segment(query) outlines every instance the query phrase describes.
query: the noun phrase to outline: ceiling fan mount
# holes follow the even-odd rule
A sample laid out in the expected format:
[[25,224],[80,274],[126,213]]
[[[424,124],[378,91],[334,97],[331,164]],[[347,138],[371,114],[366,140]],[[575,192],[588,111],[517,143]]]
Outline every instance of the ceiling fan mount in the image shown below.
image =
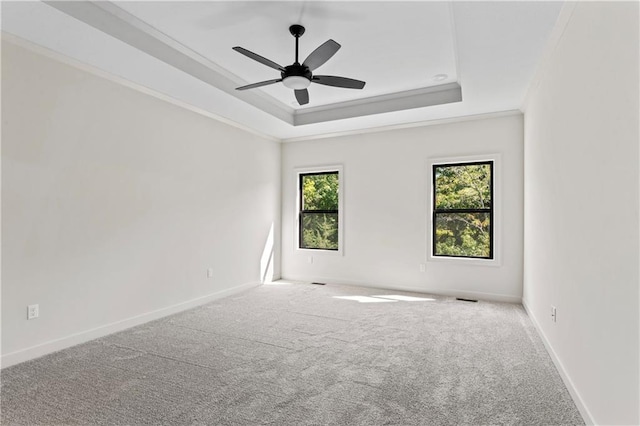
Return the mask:
[[301,37],[304,33],[306,28],[301,25],[295,24],[289,27],[290,34],[297,38]]
[[299,104],[303,105],[309,103],[309,96],[307,88],[312,82],[324,85],[345,88],[362,89],[366,83],[362,81],[343,77],[333,76],[313,75],[313,71],[322,65],[334,55],[342,47],[338,43],[330,39],[317,48],[300,64],[298,59],[299,47],[299,38],[305,33],[305,29],[302,25],[294,24],[289,27],[289,31],[295,39],[295,63],[284,67],[251,51],[238,46],[232,49],[254,60],[281,72],[281,78],[259,82],[236,88],[236,90],[245,90],[282,82],[286,87],[294,89],[296,98]]

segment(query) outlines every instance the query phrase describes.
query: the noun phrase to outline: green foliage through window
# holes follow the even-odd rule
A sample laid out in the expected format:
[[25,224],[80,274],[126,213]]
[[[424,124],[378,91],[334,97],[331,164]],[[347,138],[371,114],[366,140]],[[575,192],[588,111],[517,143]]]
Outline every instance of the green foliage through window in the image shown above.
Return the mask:
[[299,248],[313,249],[338,250],[339,246],[338,235],[338,218],[339,204],[338,200],[339,188],[339,179],[338,172],[321,172],[321,173],[300,174],[300,221],[299,225],[300,237]]
[[493,197],[492,180],[493,162],[433,165],[434,191],[433,234],[433,256],[466,257],[492,259],[493,255],[492,221],[493,211]]

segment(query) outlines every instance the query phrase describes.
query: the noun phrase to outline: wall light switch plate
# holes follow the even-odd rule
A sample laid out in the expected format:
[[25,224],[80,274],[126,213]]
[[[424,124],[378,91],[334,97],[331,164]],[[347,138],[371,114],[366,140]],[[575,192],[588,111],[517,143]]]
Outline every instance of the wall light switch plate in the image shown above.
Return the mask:
[[425,272],[426,268],[426,265],[424,263],[420,263],[422,264],[419,264],[419,268],[420,272]]
[[213,277],[213,268],[208,268],[207,271],[207,277],[209,278]]
[[39,314],[39,305],[37,304],[33,304],[35,305],[28,305],[28,314],[27,319],[29,320],[33,319],[38,318]]

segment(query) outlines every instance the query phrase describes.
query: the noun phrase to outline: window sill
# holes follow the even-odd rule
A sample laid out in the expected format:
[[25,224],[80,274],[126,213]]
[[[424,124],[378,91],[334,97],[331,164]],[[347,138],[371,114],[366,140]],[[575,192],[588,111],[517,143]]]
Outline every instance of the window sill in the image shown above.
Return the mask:
[[446,264],[446,263],[458,265],[478,266],[495,267],[501,267],[502,265],[500,259],[496,258],[492,259],[470,258],[460,257],[451,257],[429,256],[427,260],[430,262],[433,262]]
[[337,256],[343,256],[343,249],[333,250],[316,249],[300,248],[295,248],[296,254],[304,255]]

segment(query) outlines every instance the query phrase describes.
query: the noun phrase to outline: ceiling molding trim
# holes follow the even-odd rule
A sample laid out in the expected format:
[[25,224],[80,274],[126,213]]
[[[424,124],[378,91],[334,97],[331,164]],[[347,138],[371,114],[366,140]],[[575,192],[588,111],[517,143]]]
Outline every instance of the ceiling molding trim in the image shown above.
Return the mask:
[[340,132],[335,132],[317,135],[302,137],[281,139],[281,143],[292,143],[309,141],[355,135],[386,132],[389,131],[448,124],[490,119],[513,116],[522,115],[521,110],[506,110],[503,111],[475,114],[449,118],[437,119],[377,127],[364,129],[359,129]]
[[108,1],[45,1],[46,4],[152,56],[210,85],[242,100],[259,109],[273,116],[293,125],[293,108],[283,106],[263,92],[255,91],[238,92],[235,88],[245,83],[198,53],[191,50],[144,22]]
[[294,126],[310,124],[369,115],[424,107],[462,101],[461,87],[455,82],[442,85],[434,86],[355,100],[308,108],[298,111],[294,115]]
[[461,75],[458,51],[457,31],[456,26],[455,19],[454,2],[450,1],[448,5],[449,11],[450,22],[452,43],[453,43],[453,50],[455,71],[455,75],[458,83],[462,85],[463,83],[463,79]]
[[461,87],[456,83],[423,88],[299,110],[283,105],[263,91],[237,91],[235,88],[246,83],[231,73],[109,1],[58,1],[48,0],[44,3],[166,63],[174,67],[291,125],[296,126],[424,107],[462,101]]
[[280,139],[258,131],[253,128],[243,125],[229,119],[167,95],[150,88],[131,81],[75,59],[32,42],[10,33],[3,31],[0,34],[0,39],[2,43],[7,42],[23,48],[50,59],[72,67],[144,94],[169,103],[175,106],[217,121],[272,142],[280,142]]
[[537,88],[550,65],[551,58],[555,52],[558,45],[564,34],[566,28],[573,14],[577,2],[573,1],[565,1],[560,11],[554,27],[549,36],[534,72],[533,76],[526,89],[520,104],[520,110],[524,112],[532,94]]

